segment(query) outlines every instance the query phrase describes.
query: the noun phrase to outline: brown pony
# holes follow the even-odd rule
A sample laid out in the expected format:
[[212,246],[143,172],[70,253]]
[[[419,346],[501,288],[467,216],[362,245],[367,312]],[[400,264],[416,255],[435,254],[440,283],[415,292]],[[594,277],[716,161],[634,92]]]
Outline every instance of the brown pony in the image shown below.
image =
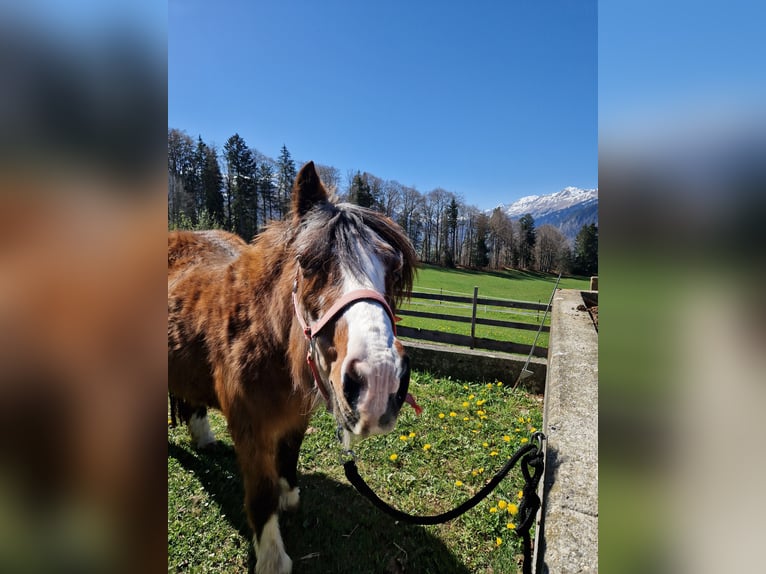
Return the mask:
[[299,450],[313,409],[323,402],[334,415],[348,445],[351,437],[391,431],[407,394],[410,362],[395,335],[393,310],[398,301],[410,292],[416,261],[415,251],[401,229],[390,219],[371,210],[330,200],[311,161],[302,168],[294,184],[291,214],[287,220],[273,223],[249,245],[233,234],[220,231],[170,233],[168,249],[168,368],[170,392],[192,408],[184,414],[198,448],[215,441],[208,425],[205,407],[219,408],[226,416],[243,478],[248,519],[253,530],[257,573],[290,573],[292,560],[285,553],[278,523],[278,510],[295,509],[299,500],[296,470]]

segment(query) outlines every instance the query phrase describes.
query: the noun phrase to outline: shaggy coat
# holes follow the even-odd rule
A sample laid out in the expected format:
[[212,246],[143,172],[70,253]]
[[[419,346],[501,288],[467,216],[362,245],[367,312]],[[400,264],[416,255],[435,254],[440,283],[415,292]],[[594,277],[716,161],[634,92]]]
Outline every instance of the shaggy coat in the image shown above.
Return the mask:
[[[291,216],[284,221],[273,223],[249,245],[231,232],[170,232],[168,243],[168,363],[169,391],[204,416],[204,407],[219,408],[227,419],[244,481],[246,510],[254,535],[258,572],[289,572],[291,562],[284,552],[275,517],[278,509],[297,505],[297,455],[312,412],[322,400],[306,360],[310,345],[296,317],[291,294],[296,288],[300,311],[308,322],[317,321],[343,293],[350,278],[367,287],[382,277],[382,294],[392,309],[411,289],[416,257],[409,241],[395,222],[371,210],[332,202],[320,181],[312,162],[299,172],[293,191]],[[384,432],[390,429],[378,421],[394,420],[402,402],[385,399],[404,385],[409,373],[403,347],[387,330],[394,329],[387,322],[376,328],[383,348],[359,360],[347,358],[352,314],[345,312],[329,324],[316,339],[318,369],[331,392],[328,406],[346,432]],[[386,317],[378,303],[353,304],[371,317]],[[372,357],[385,356],[380,367]]]

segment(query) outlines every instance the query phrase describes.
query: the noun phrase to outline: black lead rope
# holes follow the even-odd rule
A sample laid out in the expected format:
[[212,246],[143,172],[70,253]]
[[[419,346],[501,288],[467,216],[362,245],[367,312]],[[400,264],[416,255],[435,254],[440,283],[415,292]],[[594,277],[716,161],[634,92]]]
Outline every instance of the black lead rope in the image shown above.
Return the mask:
[[376,495],[359,474],[355,459],[351,458],[343,464],[346,477],[358,492],[370,500],[377,508],[402,522],[419,525],[432,525],[444,523],[461,515],[474,507],[491,493],[516,464],[521,460],[521,470],[525,480],[522,500],[519,506],[520,525],[515,529],[517,535],[521,536],[524,542],[524,555],[523,574],[531,574],[531,539],[529,531],[541,503],[540,499],[536,492],[544,467],[544,457],[542,445],[545,438],[543,433],[537,432],[532,437],[538,444],[530,444],[520,448],[480,491],[457,507],[441,514],[428,516],[416,516],[401,511],[391,506]]

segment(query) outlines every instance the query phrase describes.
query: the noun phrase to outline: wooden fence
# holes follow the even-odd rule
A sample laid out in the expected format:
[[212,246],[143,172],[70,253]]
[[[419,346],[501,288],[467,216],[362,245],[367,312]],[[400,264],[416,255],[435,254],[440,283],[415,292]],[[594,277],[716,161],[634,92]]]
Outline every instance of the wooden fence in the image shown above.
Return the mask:
[[[539,303],[482,298],[478,298],[478,287],[475,287],[473,297],[413,292],[412,299],[420,299],[469,304],[472,308],[472,317],[466,317],[405,309],[397,309],[397,315],[408,316],[471,324],[471,336],[402,326],[397,326],[397,331],[400,336],[432,342],[511,353],[527,355],[532,351],[532,345],[475,337],[475,325],[484,325],[536,331],[541,328],[538,324],[482,318],[477,318],[477,307],[486,306],[542,311],[546,311],[548,305]],[[533,351],[533,355],[539,357],[547,357],[547,348],[536,346]],[[543,326],[541,332],[550,332],[550,326]]]

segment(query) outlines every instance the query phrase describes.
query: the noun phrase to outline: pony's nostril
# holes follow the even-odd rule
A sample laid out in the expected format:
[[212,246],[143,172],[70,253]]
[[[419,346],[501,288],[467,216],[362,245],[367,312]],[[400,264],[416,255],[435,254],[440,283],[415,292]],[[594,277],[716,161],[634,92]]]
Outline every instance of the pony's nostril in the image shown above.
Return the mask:
[[354,410],[356,410],[357,405],[363,384],[363,380],[351,371],[353,370],[347,370],[343,377],[343,391],[345,399],[349,405]]

